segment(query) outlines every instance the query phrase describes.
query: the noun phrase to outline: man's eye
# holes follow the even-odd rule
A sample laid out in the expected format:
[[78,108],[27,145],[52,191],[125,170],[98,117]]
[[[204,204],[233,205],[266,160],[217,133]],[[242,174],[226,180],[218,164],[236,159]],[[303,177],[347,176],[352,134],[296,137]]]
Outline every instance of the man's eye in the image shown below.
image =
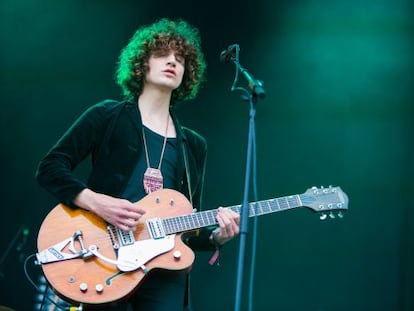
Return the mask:
[[182,56],[176,56],[176,59],[178,62],[183,64],[185,62],[185,58]]
[[155,51],[157,52],[154,52],[153,51],[152,56],[157,58],[162,57],[167,55],[167,53],[165,52],[159,51]]

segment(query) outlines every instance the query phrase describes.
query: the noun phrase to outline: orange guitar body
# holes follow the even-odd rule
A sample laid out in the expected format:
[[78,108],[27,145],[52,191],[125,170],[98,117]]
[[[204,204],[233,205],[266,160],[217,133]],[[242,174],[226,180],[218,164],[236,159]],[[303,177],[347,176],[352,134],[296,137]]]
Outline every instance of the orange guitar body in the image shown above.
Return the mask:
[[[182,242],[182,234],[176,234],[174,245],[172,249],[157,256],[145,263],[145,267],[128,272],[120,272],[116,264],[110,263],[95,256],[85,259],[81,257],[42,264],[42,268],[45,276],[52,288],[62,297],[72,302],[88,304],[103,304],[115,302],[127,297],[137,290],[147,276],[153,271],[159,269],[175,272],[185,272],[190,270],[195,258],[193,251]],[[113,260],[117,260],[117,256],[106,224],[102,219],[94,214],[82,209],[72,209],[60,203],[50,212],[44,220],[39,231],[37,243],[39,251],[50,249],[55,245],[73,236],[76,231],[81,231],[83,244],[86,250],[91,245],[96,245],[100,254]],[[165,189],[150,194],[135,204],[146,211],[133,235],[136,241],[151,239],[145,221],[154,218],[165,218],[193,214],[193,208],[186,198],[181,194],[173,190]],[[74,245],[77,251],[81,248],[80,242],[76,241]],[[71,253],[67,246],[62,251],[66,253]]]

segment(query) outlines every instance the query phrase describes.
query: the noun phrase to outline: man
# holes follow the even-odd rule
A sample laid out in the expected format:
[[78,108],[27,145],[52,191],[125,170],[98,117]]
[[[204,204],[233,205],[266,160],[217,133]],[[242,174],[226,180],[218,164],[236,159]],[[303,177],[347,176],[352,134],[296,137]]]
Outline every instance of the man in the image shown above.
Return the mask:
[[[78,118],[41,161],[37,173],[38,182],[61,202],[73,208],[82,208],[94,213],[110,224],[124,231],[135,230],[145,211],[132,204],[149,193],[165,188],[177,189],[188,198],[194,208],[200,210],[201,206],[206,159],[206,141],[195,132],[182,126],[174,115],[173,108],[177,102],[195,98],[205,71],[205,61],[201,50],[198,30],[182,20],[161,19],[153,24],[139,28],[121,53],[116,73],[116,81],[121,87],[125,97],[124,101],[106,100],[91,107]],[[181,310],[188,306],[188,276],[184,274],[171,275],[157,272],[152,274],[128,301],[134,310]],[[215,250],[239,233],[239,215],[228,209],[219,208],[217,215],[218,227],[202,229],[185,241],[195,250]],[[90,154],[92,163],[91,171],[86,184],[73,174],[73,169]]]

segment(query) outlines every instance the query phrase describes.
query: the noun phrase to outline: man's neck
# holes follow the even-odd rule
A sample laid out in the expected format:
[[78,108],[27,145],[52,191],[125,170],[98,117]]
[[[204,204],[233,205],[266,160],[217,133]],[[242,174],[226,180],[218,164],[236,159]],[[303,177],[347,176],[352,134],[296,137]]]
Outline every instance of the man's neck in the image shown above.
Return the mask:
[[[165,131],[167,126],[167,122],[170,122],[169,113],[169,106],[171,97],[169,92],[169,94],[158,92],[150,92],[148,91],[141,94],[138,99],[138,105],[140,112],[143,124],[147,127],[156,132],[162,135],[165,135]],[[168,136],[174,136],[176,131],[170,131],[174,129],[171,125],[168,131]]]

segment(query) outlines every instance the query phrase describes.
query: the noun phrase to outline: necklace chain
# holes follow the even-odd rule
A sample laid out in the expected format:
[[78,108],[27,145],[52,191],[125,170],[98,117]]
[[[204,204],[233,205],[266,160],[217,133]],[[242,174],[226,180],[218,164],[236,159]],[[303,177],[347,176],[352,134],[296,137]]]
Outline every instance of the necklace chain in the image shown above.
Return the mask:
[[[166,146],[168,130],[169,122],[169,113],[167,116],[167,122],[165,134],[163,144],[159,162],[158,167],[157,169],[160,170]],[[146,139],[144,128],[145,127],[142,127],[142,131],[144,146],[146,158],[147,166],[149,168],[151,167],[150,163],[149,156]]]

